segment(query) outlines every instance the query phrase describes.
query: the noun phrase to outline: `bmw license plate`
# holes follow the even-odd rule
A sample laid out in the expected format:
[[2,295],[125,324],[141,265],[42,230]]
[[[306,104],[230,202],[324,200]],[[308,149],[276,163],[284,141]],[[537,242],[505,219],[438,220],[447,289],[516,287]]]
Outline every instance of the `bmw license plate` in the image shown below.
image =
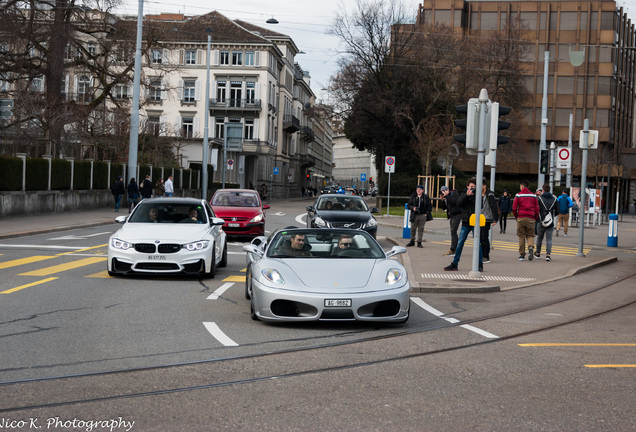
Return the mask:
[[165,260],[166,258],[165,256],[161,255],[149,255],[148,259],[151,260]]
[[325,307],[351,307],[351,299],[325,299]]
[[228,226],[230,227],[237,228],[235,227],[240,227],[240,224],[236,223],[228,223]]

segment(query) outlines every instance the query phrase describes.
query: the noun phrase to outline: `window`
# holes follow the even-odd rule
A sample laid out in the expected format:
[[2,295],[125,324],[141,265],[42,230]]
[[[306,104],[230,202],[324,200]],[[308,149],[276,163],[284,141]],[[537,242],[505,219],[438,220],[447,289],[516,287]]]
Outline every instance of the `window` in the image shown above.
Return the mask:
[[128,98],[127,91],[128,87],[124,84],[117,84],[113,90],[113,96],[114,98],[119,100],[126,99]]
[[150,101],[155,102],[161,102],[162,98],[161,96],[162,90],[162,84],[160,79],[156,79],[151,81],[149,91],[149,95]]
[[232,107],[240,107],[241,105],[242,91],[242,82],[231,82],[230,85],[230,102]]
[[183,95],[183,102],[188,103],[194,103],[195,101],[195,85],[196,81],[194,80],[185,80],[184,82]]
[[[8,82],[6,78],[6,74],[4,73],[0,73],[0,91],[7,91],[9,90],[9,86]],[[65,88],[63,87],[62,87],[63,89]]]
[[435,11],[435,24],[438,25],[442,25],[451,26],[451,11],[449,10],[439,10],[439,9]]
[[194,118],[192,117],[182,117],[182,121],[181,128],[182,137],[192,138],[193,136],[194,124]]
[[255,64],[255,55],[254,51],[246,51],[245,54],[245,65],[248,66],[254,66]]
[[254,104],[255,102],[255,82],[246,82],[246,104]]
[[219,64],[222,65],[229,65],[229,51],[223,50],[220,52]]
[[224,139],[224,127],[225,119],[223,118],[215,118],[215,137],[219,139]]
[[226,82],[224,81],[217,81],[217,93],[216,97],[217,99],[217,103],[224,103],[226,100]]
[[82,102],[86,102],[90,100],[90,80],[87,76],[83,75],[78,78],[77,85],[77,100]]
[[163,59],[162,58],[162,52],[159,50],[152,50],[152,60],[151,60],[153,64],[161,64]]
[[254,137],[254,119],[245,119],[244,122],[244,139],[252,140]]
[[161,126],[160,117],[158,116],[149,116],[147,121],[146,128],[146,133],[150,135],[157,136],[161,135],[160,134]]
[[232,54],[232,65],[239,66],[243,64],[243,53],[240,51],[233,51]]
[[185,64],[188,65],[193,65],[197,64],[197,54],[196,50],[185,50]]
[[94,57],[96,54],[96,47],[95,43],[88,43],[87,46],[87,50],[90,57]]
[[70,44],[67,44],[64,51],[64,59],[67,60],[72,60],[73,58],[73,50]]
[[498,28],[497,21],[498,17],[497,16],[497,12],[481,12],[481,30],[497,30]]

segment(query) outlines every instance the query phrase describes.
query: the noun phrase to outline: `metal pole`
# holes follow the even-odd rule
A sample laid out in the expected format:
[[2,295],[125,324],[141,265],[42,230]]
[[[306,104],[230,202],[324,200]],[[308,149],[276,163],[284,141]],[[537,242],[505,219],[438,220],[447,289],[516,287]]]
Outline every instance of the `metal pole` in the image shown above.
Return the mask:
[[[494,193],[495,189],[495,185],[496,163],[496,150],[490,149],[491,156],[490,156],[492,163],[491,167],[490,180],[490,190]],[[491,246],[491,250],[494,249],[492,241],[493,233],[494,229],[493,231],[492,226],[489,230],[489,242]],[[493,143],[488,144],[492,147],[494,147]]]
[[224,189],[226,184],[226,180],[227,160],[227,152],[226,150],[227,146],[227,142],[228,130],[227,123],[225,123],[224,126],[224,133],[223,154],[222,179],[222,188]]
[[472,263],[472,270],[468,275],[472,277],[480,277],[479,267],[480,243],[480,223],[482,196],[485,147],[487,138],[486,135],[486,128],[488,100],[488,94],[486,89],[481,89],[479,97],[479,131],[477,157],[476,190],[475,191],[475,214],[474,239]]
[[584,230],[584,222],[583,218],[585,214],[585,205],[587,201],[586,192],[586,184],[587,182],[586,177],[588,153],[589,133],[589,119],[584,119],[583,141],[580,145],[582,148],[582,158],[580,192],[579,221],[579,231],[578,250],[577,257],[586,257],[583,252]]
[[[573,123],[573,114],[569,114],[569,129],[568,144],[568,148],[570,156],[570,160],[572,160],[572,145]],[[572,172],[572,165],[571,162],[567,168],[566,184],[566,188],[571,188]]]
[[[550,149],[550,178],[549,182],[550,186],[550,190],[554,195],[554,181],[556,169],[556,147],[555,142],[551,142]],[[537,187],[542,188],[542,184]]]
[[[542,107],[541,116],[541,133],[539,155],[538,162],[540,159],[541,151],[546,149],[547,120],[548,98],[548,86],[549,64],[549,51],[544,51],[544,66],[543,89]],[[545,175],[540,173],[540,164],[539,162],[538,175],[538,184],[540,188],[545,182]]]
[[387,199],[387,217],[389,217],[390,199],[390,187],[391,173],[389,170],[388,176],[388,180]]
[[209,137],[209,105],[210,83],[210,64],[211,42],[211,35],[208,35],[207,40],[206,84],[204,107],[205,114],[204,121],[204,134],[202,154],[202,198],[207,201],[208,171],[207,167],[208,163]]
[[133,97],[130,121],[129,144],[129,151],[128,164],[130,173],[135,173],[137,168],[138,146],[139,122],[140,85],[141,65],[142,34],[143,26],[143,0],[138,0],[137,33],[134,70],[133,93]]

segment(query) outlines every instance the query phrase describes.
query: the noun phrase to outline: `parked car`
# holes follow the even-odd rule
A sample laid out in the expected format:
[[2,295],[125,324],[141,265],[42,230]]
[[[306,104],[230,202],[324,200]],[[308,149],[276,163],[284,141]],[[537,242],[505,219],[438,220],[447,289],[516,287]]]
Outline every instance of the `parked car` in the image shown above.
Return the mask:
[[[250,301],[251,318],[255,320],[296,322],[300,321],[335,320],[394,322],[408,321],[410,309],[410,286],[406,271],[400,262],[390,258],[407,250],[397,245],[387,252],[366,231],[335,229],[295,229],[279,230],[268,237],[260,237],[244,247],[247,263],[245,295]],[[292,252],[296,248],[300,253]]]
[[210,203],[216,215],[226,221],[223,228],[227,235],[247,237],[251,238],[264,235],[266,218],[264,210],[270,209],[269,205],[263,204],[259,195],[256,191],[249,189],[219,189],[214,194]]
[[168,274],[172,273],[199,274],[215,277],[216,267],[223,267],[227,265],[227,246],[226,235],[222,229],[223,219],[216,217],[208,203],[203,200],[188,198],[158,198],[142,200],[134,209],[130,215],[117,217],[116,221],[124,225],[110,237],[108,245],[108,259],[107,266],[108,274],[112,276],[124,274]]
[[380,211],[376,208],[369,209],[365,200],[361,197],[352,195],[332,194],[327,194],[319,196],[313,206],[307,206],[307,228],[348,228],[365,230],[375,238],[377,233],[377,220],[371,215]]

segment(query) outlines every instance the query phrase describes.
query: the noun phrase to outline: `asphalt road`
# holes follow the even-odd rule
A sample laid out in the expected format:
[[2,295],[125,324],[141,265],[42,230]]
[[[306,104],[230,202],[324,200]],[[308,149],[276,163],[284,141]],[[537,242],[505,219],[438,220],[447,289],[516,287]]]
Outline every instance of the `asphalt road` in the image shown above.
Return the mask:
[[[213,279],[185,278],[109,278],[105,268],[105,243],[116,226],[105,226],[3,240],[0,255],[0,429],[9,429],[6,419],[13,419],[16,430],[87,430],[87,422],[122,418],[113,430],[126,430],[125,421],[135,431],[283,430],[376,430],[380,431],[429,430],[633,430],[636,418],[633,407],[636,366],[636,324],[633,262],[621,261],[559,282],[506,292],[485,294],[432,294],[413,296],[411,319],[404,325],[316,324],[274,325],[251,321],[243,292],[244,242],[231,240],[228,266]],[[268,230],[300,224],[306,202],[276,203],[268,214]],[[14,382],[49,377],[133,369],[137,370],[72,378]],[[138,370],[142,368],[183,363],[187,365]],[[102,424],[92,430],[111,430]]]

